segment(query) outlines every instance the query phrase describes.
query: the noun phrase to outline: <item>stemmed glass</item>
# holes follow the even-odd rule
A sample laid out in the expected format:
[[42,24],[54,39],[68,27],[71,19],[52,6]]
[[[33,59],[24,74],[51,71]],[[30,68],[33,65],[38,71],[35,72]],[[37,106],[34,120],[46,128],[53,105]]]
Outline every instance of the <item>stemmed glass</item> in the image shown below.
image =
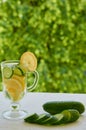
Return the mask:
[[9,61],[5,61],[1,62],[1,67],[2,79],[3,87],[3,91],[7,99],[8,98],[11,102],[11,109],[3,112],[3,116],[7,119],[16,120],[24,118],[27,114],[28,113],[24,110],[21,110],[20,107],[19,103],[22,98],[23,98],[26,93],[27,89],[30,91],[31,90],[35,88],[38,82],[39,75],[37,71],[36,70],[32,72],[30,72],[34,74],[34,78],[32,86],[28,86],[27,88],[27,78],[28,73],[25,73],[21,67],[19,65],[19,61],[17,60],[11,60]]

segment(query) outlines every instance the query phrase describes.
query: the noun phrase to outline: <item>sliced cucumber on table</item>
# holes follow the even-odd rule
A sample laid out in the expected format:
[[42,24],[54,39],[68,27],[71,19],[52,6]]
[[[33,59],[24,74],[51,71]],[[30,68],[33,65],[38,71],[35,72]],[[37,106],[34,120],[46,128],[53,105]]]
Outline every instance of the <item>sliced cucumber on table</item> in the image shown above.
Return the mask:
[[41,115],[36,114],[36,113],[29,116],[24,119],[24,121],[30,123],[34,123],[42,125],[56,125],[68,123],[76,121],[80,116],[79,112],[77,110],[73,109],[68,109],[70,110],[65,110],[63,111],[59,114],[53,115],[45,113],[46,114],[39,114]]

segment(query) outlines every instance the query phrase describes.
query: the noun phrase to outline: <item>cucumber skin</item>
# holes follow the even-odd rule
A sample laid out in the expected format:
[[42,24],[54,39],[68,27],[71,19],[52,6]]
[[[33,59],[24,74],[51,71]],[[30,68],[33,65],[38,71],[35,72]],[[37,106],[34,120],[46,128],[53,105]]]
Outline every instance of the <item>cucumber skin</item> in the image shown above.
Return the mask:
[[42,105],[44,106],[42,106],[44,110],[53,115],[59,113],[60,113],[64,110],[70,109],[74,109],[78,110],[80,114],[84,112],[85,111],[85,107],[81,102],[75,101],[50,101],[52,102],[47,102],[44,104]]

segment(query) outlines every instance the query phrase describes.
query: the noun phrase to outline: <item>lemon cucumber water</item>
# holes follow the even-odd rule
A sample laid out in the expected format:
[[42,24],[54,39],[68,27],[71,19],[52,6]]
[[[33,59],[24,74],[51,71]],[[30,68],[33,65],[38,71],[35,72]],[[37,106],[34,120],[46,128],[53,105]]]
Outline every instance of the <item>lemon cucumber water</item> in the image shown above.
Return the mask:
[[6,63],[8,64],[4,66],[3,69],[3,80],[5,89],[4,93],[5,92],[6,97],[12,100],[13,101],[18,101],[24,96],[25,92],[26,85],[25,78],[25,74],[23,70],[19,65],[19,63],[14,63],[14,65],[10,64],[12,63]]

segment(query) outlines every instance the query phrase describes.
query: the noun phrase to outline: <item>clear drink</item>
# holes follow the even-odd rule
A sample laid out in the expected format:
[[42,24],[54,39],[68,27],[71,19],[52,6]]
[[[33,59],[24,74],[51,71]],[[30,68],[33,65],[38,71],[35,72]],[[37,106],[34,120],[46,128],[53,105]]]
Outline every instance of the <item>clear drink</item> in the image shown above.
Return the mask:
[[[1,63],[2,80],[3,86],[3,91],[5,95],[9,100],[10,98],[11,104],[11,110],[7,111],[6,111],[3,113],[4,117],[8,119],[12,119],[15,120],[24,118],[26,115],[28,113],[23,110],[20,110],[19,103],[19,102],[24,96],[27,90],[27,74],[28,74],[19,63],[19,61],[15,60],[11,60],[9,61],[5,61]],[[34,71],[30,73],[33,73],[35,78],[34,79],[32,86],[28,86],[28,90],[34,89],[36,87],[38,80],[38,72],[36,71]]]
[[5,64],[3,63],[4,64],[2,68],[2,73],[3,73],[2,77],[3,83],[3,89],[6,97],[15,102],[19,101],[25,94],[26,90],[27,83],[26,78],[26,73],[22,72],[24,71],[22,70],[18,67],[18,61],[13,61],[12,64],[10,60],[9,62],[5,62]]

